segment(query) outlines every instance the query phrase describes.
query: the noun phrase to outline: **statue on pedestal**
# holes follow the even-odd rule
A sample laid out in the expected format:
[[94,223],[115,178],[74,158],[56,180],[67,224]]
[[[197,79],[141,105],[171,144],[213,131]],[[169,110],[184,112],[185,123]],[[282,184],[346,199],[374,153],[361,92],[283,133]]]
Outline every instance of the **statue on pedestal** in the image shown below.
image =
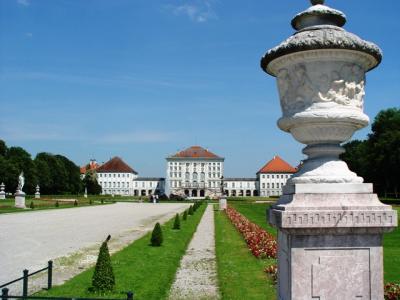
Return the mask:
[[3,182],[2,182],[0,186],[0,199],[6,199],[5,186]]
[[24,174],[22,170],[18,178],[18,183],[17,190],[15,194],[15,207],[22,208],[26,208],[25,203],[25,193],[23,192],[23,188],[25,181]]

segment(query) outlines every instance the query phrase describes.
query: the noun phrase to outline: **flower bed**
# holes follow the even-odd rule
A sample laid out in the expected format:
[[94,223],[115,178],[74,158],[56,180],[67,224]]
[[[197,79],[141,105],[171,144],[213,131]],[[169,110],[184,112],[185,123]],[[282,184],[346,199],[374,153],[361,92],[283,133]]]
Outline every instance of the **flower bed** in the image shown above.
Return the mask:
[[228,206],[226,210],[226,214],[233,224],[238,230],[242,235],[246,242],[252,254],[258,258],[277,258],[277,241],[273,236],[257,225],[251,222],[245,217],[238,212],[232,207]]
[[385,285],[385,300],[399,300],[400,298],[400,284],[394,283],[388,283],[386,284]]

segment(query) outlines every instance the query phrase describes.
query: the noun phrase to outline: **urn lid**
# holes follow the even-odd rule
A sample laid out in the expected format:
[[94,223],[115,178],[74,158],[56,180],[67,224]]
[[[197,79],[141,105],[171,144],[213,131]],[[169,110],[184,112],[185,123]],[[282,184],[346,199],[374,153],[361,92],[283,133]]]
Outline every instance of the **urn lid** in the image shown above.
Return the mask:
[[306,10],[296,15],[292,20],[291,24],[294,29],[297,30],[294,34],[277,46],[267,51],[261,60],[261,66],[264,71],[274,76],[273,72],[268,67],[269,63],[278,58],[293,53],[303,51],[323,49],[338,49],[358,51],[371,55],[376,60],[368,69],[376,67],[382,60],[382,52],[378,46],[371,42],[366,41],[355,35],[341,28],[346,22],[346,15],[340,11],[324,5],[324,0],[311,0],[312,6]]

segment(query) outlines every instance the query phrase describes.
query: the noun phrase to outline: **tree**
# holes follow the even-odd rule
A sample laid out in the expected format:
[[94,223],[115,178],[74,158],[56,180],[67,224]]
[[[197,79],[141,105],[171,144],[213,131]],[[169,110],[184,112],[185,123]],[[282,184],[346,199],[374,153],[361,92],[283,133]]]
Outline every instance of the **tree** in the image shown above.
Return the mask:
[[162,245],[163,240],[163,236],[161,227],[159,223],[157,222],[152,232],[151,239],[151,245],[157,247]]
[[100,248],[94,272],[92,279],[92,286],[95,291],[101,292],[110,291],[114,289],[115,283],[115,279],[111,262],[111,258],[109,252],[108,246],[108,242],[111,238],[110,234],[102,244]]
[[183,219],[185,222],[187,219],[187,215],[188,213],[186,209],[183,214],[182,220]]
[[350,169],[355,172],[360,176],[364,178],[365,182],[372,182],[378,194],[386,197],[391,194],[398,198],[400,195],[400,180],[397,179],[400,178],[400,109],[396,108],[390,108],[379,112],[371,126],[372,131],[368,136],[366,140],[362,141],[355,140],[343,145],[347,152],[340,156],[348,164]]
[[180,221],[179,214],[177,213],[174,220],[173,229],[178,230],[180,229]]
[[91,170],[90,170],[86,172],[83,182],[84,185],[87,189],[88,194],[97,195],[101,193],[102,191],[102,187],[98,184],[97,177],[95,171]]

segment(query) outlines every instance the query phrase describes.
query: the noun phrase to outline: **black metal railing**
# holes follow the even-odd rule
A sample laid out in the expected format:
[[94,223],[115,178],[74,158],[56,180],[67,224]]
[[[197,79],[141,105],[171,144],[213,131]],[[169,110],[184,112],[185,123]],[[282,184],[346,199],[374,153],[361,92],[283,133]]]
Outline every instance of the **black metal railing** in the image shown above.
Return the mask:
[[[25,269],[23,271],[23,276],[21,277],[1,285],[0,284],[0,288],[4,288],[5,287],[21,280],[23,281],[22,297],[27,297],[28,293],[28,283],[29,277],[39,273],[47,270],[48,272],[48,279],[47,290],[51,289],[52,285],[53,262],[53,261],[49,260],[48,263],[47,267],[41,269],[29,274],[29,270]],[[7,292],[8,294],[8,288],[7,290],[6,288]]]
[[128,292],[127,291],[126,298],[122,299],[104,298],[88,298],[68,297],[56,297],[48,296],[50,297],[42,296],[16,296],[8,295],[9,290],[7,289],[9,288],[2,288],[1,300],[17,299],[30,300],[126,300],[133,300],[133,298],[134,294],[132,292]]

